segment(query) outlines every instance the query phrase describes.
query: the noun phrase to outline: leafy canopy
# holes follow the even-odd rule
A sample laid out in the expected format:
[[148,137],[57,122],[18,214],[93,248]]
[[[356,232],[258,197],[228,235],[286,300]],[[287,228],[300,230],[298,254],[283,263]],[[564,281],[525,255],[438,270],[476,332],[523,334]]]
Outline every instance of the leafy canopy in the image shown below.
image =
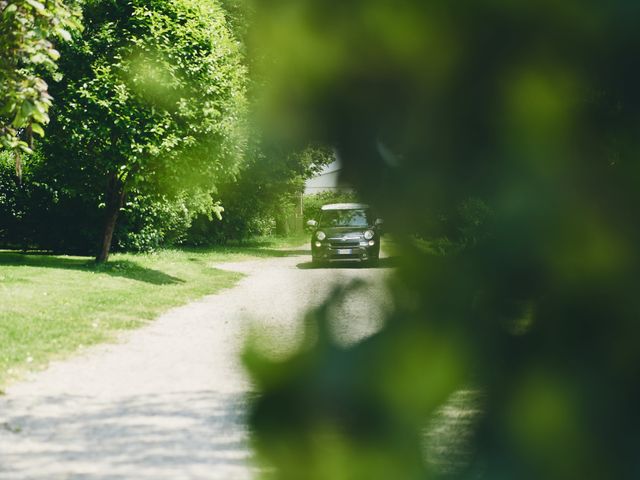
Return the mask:
[[232,174],[242,150],[242,134],[241,123],[244,106],[244,71],[237,45],[228,31],[223,13],[215,1],[180,0],[175,2],[152,0],[136,0],[129,2],[116,2],[108,0],[88,0],[85,5],[85,30],[81,39],[67,48],[60,67],[66,75],[56,90],[66,99],[55,112],[56,137],[49,142],[49,151],[64,163],[64,156],[74,159],[92,182],[99,182],[101,177],[116,174],[123,181],[132,182],[142,188],[176,194],[186,188],[201,186],[211,188],[215,179]]
[[20,132],[27,128],[29,137],[34,133],[44,137],[44,126],[49,120],[48,111],[52,103],[52,98],[48,91],[48,85],[43,78],[43,74],[55,74],[60,54],[53,44],[53,40],[70,41],[72,33],[81,30],[79,6],[60,0],[48,0],[43,3],[37,0],[1,0],[0,5],[0,148],[6,148],[14,151],[18,154],[17,172],[20,176],[19,152],[31,153],[29,143],[19,136]]

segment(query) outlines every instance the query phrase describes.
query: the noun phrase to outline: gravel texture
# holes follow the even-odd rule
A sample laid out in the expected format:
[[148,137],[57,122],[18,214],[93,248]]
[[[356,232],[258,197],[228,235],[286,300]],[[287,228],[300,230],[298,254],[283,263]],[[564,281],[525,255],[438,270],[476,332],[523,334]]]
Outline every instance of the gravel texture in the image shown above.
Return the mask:
[[249,330],[272,339],[272,354],[281,355],[294,348],[301,335],[301,317],[306,309],[320,303],[335,284],[361,278],[367,283],[351,295],[342,307],[344,320],[333,325],[336,336],[344,343],[353,342],[379,329],[382,311],[389,304],[382,282],[390,270],[352,267],[310,268],[308,252],[284,252],[287,256],[215,266],[248,274],[235,287],[168,312],[144,328],[123,334],[117,343],[90,348],[72,359],[54,364],[23,382],[10,386],[0,401],[0,479],[203,479],[242,480],[255,478],[257,470],[252,463],[244,419],[251,385],[237,358]]

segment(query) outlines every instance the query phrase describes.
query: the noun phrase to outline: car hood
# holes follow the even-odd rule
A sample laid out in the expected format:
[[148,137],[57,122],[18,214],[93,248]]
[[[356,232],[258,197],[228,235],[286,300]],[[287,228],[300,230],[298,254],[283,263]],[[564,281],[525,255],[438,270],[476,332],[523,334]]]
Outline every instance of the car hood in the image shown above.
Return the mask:
[[325,232],[328,238],[339,238],[348,237],[352,236],[360,238],[365,231],[373,228],[370,227],[320,227],[316,230]]

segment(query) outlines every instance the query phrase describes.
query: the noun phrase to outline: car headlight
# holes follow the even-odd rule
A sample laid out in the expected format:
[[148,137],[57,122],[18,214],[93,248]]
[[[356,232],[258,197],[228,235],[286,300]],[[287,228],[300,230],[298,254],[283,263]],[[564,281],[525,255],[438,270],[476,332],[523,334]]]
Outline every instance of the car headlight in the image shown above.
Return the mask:
[[316,238],[321,241],[325,239],[326,238],[326,234],[322,231],[318,231],[316,234]]
[[370,240],[373,238],[374,234],[375,233],[371,230],[368,230],[364,232],[364,237],[366,240]]

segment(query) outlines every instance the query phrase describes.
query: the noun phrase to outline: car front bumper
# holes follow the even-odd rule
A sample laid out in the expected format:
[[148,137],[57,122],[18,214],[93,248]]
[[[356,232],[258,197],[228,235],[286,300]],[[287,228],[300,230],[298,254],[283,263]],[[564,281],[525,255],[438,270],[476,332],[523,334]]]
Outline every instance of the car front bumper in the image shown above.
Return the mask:
[[376,240],[375,245],[363,245],[364,241],[357,244],[346,244],[344,245],[321,241],[322,245],[318,247],[313,242],[312,247],[312,257],[314,261],[329,262],[356,261],[366,261],[378,258],[379,251],[379,247]]

